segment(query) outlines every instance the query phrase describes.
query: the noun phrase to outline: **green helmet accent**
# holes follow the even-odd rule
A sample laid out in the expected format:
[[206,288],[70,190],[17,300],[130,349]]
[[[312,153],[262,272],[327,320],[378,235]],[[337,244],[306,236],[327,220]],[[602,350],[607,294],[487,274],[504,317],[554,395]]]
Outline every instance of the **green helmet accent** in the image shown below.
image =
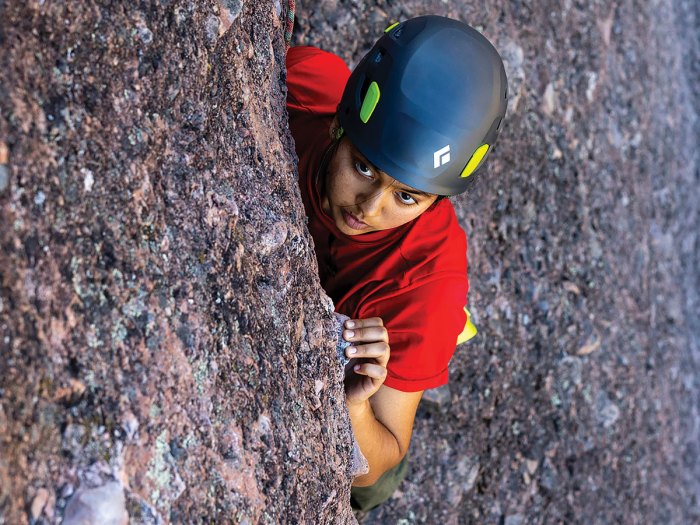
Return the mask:
[[473,184],[475,172],[483,165],[497,138],[506,109],[507,95],[507,80],[502,60],[497,51],[481,33],[462,22],[439,16],[422,16],[391,26],[351,73],[338,109],[340,123],[346,134],[362,154],[376,166],[404,184],[429,193],[449,196],[464,192]]

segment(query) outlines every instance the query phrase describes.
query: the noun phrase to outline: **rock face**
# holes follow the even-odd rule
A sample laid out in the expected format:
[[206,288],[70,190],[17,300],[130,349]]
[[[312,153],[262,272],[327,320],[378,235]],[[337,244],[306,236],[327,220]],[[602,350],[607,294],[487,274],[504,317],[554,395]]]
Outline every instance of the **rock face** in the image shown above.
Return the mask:
[[698,2],[682,1],[556,2],[404,0],[400,2],[307,0],[297,10],[296,44],[316,44],[355,64],[389,23],[430,12],[462,19],[481,29],[503,54],[510,83],[510,100],[505,126],[482,181],[473,194],[452,199],[469,238],[470,306],[480,336],[455,352],[449,387],[428,395],[419,412],[410,449],[411,471],[396,496],[369,517],[365,523],[504,523],[508,525],[544,523],[700,523],[700,413],[700,351],[698,155]]
[[280,3],[224,1],[164,1],[145,3],[10,1],[0,9],[0,523],[210,523],[352,522],[348,504],[352,445],[341,382],[342,364],[337,364],[332,306],[319,286],[314,257],[296,182],[295,161],[284,108],[284,49]]
[[[278,2],[176,1],[145,3],[51,2],[37,1],[3,3],[0,17],[0,523],[351,523],[348,505],[352,444],[344,405],[330,304],[321,290],[296,184],[293,150],[285,121],[282,28],[284,9]],[[480,336],[459,349],[451,366],[451,384],[427,395],[415,424],[410,474],[394,498],[367,518],[369,523],[694,523],[700,521],[700,413],[700,367],[698,218],[698,4],[681,0],[605,2],[473,2],[354,0],[298,1],[296,42],[318,44],[354,63],[390,22],[429,12],[458,17],[482,29],[505,56],[510,83],[509,114],[487,175],[473,194],[453,200],[470,240],[471,308]]]

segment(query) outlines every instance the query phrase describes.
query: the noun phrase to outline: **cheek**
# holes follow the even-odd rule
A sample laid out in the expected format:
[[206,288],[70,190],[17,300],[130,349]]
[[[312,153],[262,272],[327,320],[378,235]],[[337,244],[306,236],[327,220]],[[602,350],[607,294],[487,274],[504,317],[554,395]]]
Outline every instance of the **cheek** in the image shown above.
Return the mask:
[[357,179],[353,173],[339,163],[335,164],[332,164],[329,168],[327,183],[330,193],[334,196],[338,197],[355,195],[358,189],[358,184]]
[[333,194],[337,193],[338,188],[342,187],[342,181],[338,180],[341,178],[341,171],[339,168],[339,164],[335,158],[329,164],[326,175],[326,186],[328,194]]
[[420,215],[423,211],[403,207],[397,204],[393,205],[395,206],[385,207],[382,215],[383,225],[382,223],[383,228],[391,228],[400,226],[411,221]]
[[[395,220],[403,224],[411,221],[415,219],[424,213],[430,206],[430,204],[425,205],[421,205],[410,208],[405,208],[401,211],[395,216]],[[400,210],[402,208],[396,208]]]

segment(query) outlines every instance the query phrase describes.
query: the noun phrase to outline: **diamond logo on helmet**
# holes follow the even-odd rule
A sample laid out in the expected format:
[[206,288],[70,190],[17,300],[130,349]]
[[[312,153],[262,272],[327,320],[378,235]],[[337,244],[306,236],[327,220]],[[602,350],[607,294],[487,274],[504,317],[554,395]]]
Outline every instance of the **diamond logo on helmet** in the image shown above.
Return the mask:
[[448,145],[434,152],[434,168],[438,168],[450,162],[450,146]]

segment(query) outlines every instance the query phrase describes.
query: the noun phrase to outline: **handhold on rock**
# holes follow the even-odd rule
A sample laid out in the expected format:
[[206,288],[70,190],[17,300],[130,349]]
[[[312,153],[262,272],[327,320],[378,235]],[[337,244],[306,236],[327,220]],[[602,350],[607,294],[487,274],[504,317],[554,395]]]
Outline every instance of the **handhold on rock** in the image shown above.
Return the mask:
[[93,489],[79,489],[67,504],[64,516],[63,525],[90,525],[94,524],[109,525],[128,525],[129,518],[126,508],[126,502],[123,489],[120,483],[114,481]]
[[336,312],[334,312],[336,322],[337,334],[337,344],[336,348],[339,361],[345,366],[349,363],[350,359],[346,355],[344,350],[352,344],[343,338],[344,323],[351,318],[347,316]]
[[369,466],[368,461],[362,452],[353,434],[353,449],[351,462],[350,467],[350,476],[355,477],[363,475],[369,473]]
[[[343,338],[343,333],[345,322],[350,319],[348,316],[335,312],[334,313],[336,324],[337,345],[336,346],[338,360],[342,363],[347,374],[351,360],[345,354],[346,348],[352,344]],[[369,472],[369,465],[367,460],[363,454],[353,434],[353,449],[351,461],[349,466],[350,470],[349,475],[352,477],[360,476]]]

